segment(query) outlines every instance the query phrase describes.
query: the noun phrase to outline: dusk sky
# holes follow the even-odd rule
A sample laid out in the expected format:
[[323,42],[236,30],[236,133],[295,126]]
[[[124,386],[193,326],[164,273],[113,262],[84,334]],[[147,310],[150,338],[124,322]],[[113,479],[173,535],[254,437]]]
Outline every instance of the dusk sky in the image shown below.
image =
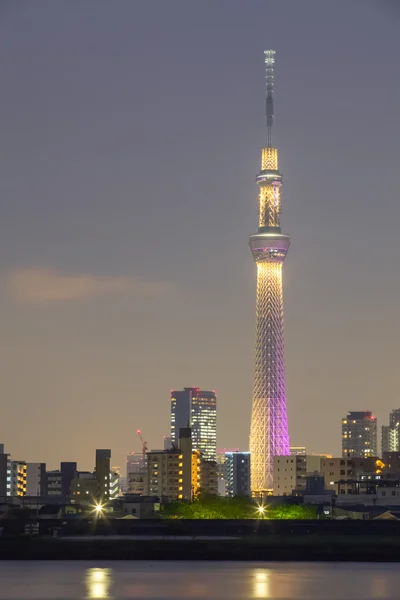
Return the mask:
[[95,448],[112,448],[113,464],[122,465],[127,452],[141,449],[135,430],[142,429],[150,448],[160,448],[169,430],[170,389],[195,386],[218,391],[218,446],[248,448],[254,361],[256,271],[247,238],[258,229],[256,177],[266,136],[264,112],[264,48],[276,49],[274,144],[278,147],[284,180],[282,225],[293,241],[284,268],[285,337],[289,424],[292,445],[307,445],[308,451],[340,453],[340,420],[347,410],[373,410],[379,426],[386,423],[389,411],[399,407],[400,307],[400,10],[398,0],[201,0],[18,0],[0,0],[0,385],[1,401],[0,440],[16,460],[43,461],[55,469],[60,460],[77,460],[82,469],[93,468]]

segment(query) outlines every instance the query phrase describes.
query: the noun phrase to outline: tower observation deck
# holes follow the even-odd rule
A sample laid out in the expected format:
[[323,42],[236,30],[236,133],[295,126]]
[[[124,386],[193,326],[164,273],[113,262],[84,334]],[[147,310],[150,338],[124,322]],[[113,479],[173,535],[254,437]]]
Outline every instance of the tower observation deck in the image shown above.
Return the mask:
[[262,149],[261,168],[256,180],[259,190],[259,223],[258,232],[250,236],[250,246],[257,267],[255,374],[250,433],[251,470],[251,488],[253,495],[264,495],[272,490],[273,478],[273,456],[290,455],[286,403],[283,319],[282,268],[290,243],[289,236],[282,233],[280,224],[282,176],[278,168],[278,150],[272,146],[274,63],[275,50],[266,50],[265,54],[266,76],[266,108],[267,146]]

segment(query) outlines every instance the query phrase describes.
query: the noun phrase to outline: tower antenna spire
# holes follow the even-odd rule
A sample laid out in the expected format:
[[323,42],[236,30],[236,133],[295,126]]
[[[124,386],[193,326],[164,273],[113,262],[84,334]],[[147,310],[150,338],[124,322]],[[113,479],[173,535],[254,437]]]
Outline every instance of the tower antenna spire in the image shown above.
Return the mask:
[[266,73],[266,113],[267,135],[267,147],[272,147],[272,129],[274,113],[273,102],[274,71],[275,57],[274,59],[275,51],[273,50],[265,50],[264,53],[265,57]]

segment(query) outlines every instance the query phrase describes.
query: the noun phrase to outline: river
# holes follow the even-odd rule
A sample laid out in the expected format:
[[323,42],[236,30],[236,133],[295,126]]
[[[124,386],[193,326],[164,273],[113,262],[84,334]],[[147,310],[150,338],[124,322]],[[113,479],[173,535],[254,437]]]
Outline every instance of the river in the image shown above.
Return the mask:
[[52,561],[34,562],[7,561],[0,563],[0,600],[47,600],[104,599],[114,600],[133,599],[185,599],[230,600],[259,598],[287,600],[349,600],[400,599],[400,565],[381,563],[276,563],[170,562],[134,562],[120,561],[95,564],[83,561]]

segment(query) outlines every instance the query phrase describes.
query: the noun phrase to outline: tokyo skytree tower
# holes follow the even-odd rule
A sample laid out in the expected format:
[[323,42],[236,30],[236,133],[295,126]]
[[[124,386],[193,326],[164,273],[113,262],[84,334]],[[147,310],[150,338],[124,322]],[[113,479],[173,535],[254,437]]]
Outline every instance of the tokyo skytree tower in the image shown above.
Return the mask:
[[265,53],[266,75],[266,105],[267,147],[262,148],[261,169],[256,179],[259,189],[259,223],[258,232],[250,237],[250,245],[257,268],[255,373],[250,434],[251,470],[251,488],[253,495],[263,495],[272,490],[273,478],[273,456],[290,454],[287,418],[284,351],[282,277],[282,268],[290,243],[289,236],[281,233],[280,221],[282,176],[278,169],[278,150],[272,146],[273,103],[274,57],[275,51],[268,49]]

